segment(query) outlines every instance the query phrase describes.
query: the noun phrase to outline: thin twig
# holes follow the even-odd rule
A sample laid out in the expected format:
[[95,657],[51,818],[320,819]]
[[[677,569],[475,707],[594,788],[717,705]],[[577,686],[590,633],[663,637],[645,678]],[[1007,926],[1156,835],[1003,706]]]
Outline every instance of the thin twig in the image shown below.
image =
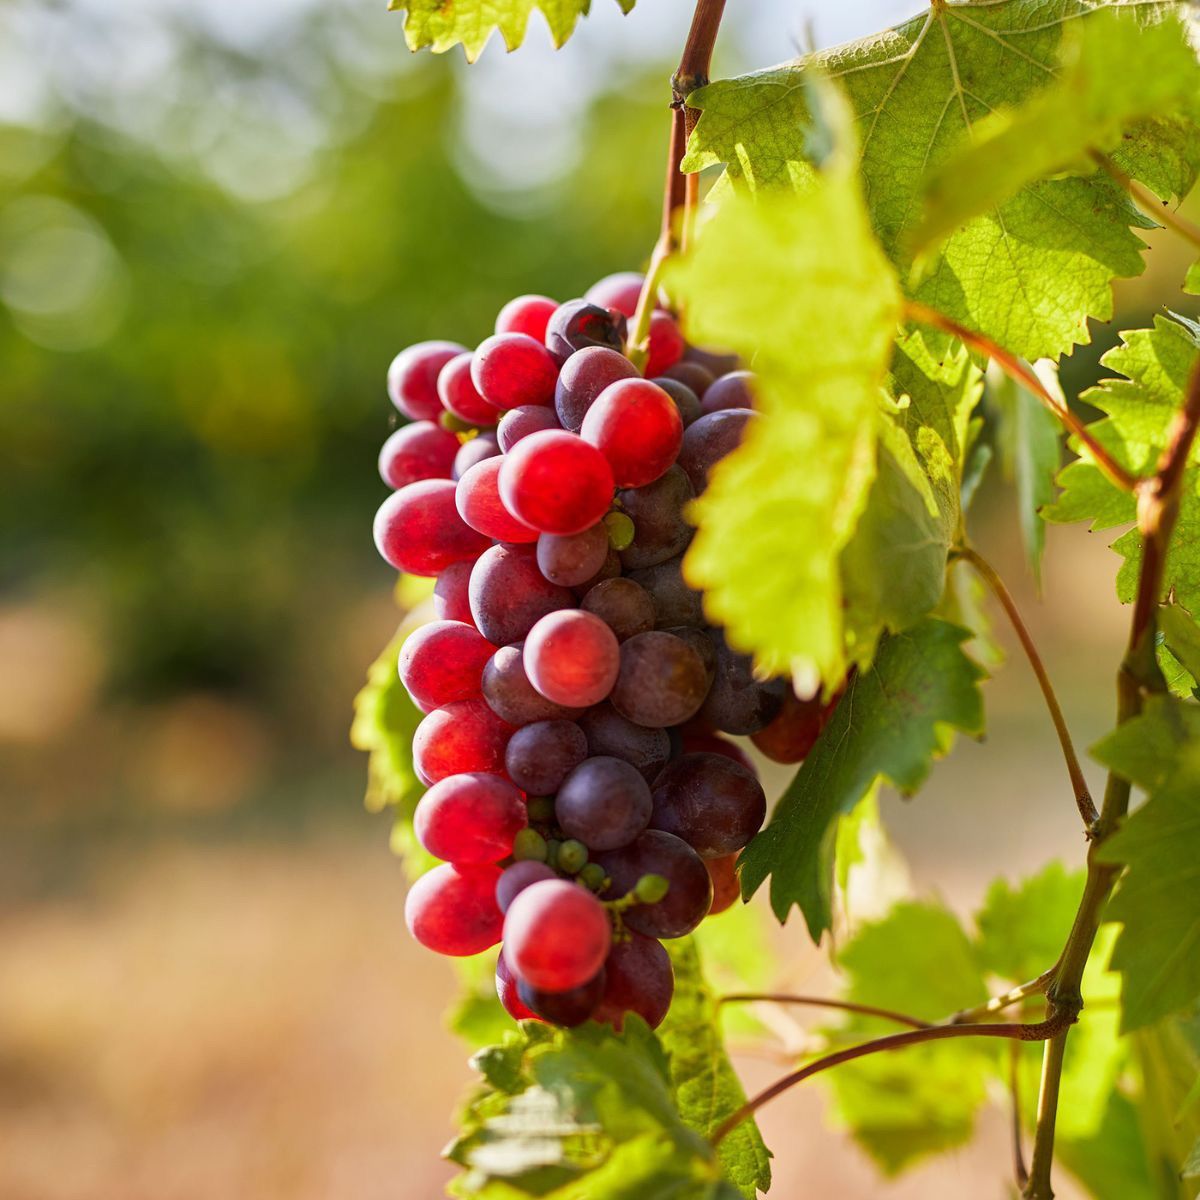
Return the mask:
[[1111,456],[1076,415],[1044,386],[1030,367],[1019,358],[984,335],[971,330],[939,311],[917,301],[909,300],[905,305],[906,318],[914,322],[938,328],[959,338],[969,347],[990,358],[1007,374],[1038,398],[1088,450],[1100,470],[1120,489],[1130,492],[1136,491],[1139,480]]
[[915,1029],[931,1028],[932,1023],[909,1015],[891,1010],[853,1002],[806,995],[783,993],[737,993],[719,997],[718,1004],[762,1002],[817,1007],[843,1011],[881,1018]]
[[1041,1041],[1053,1037],[1069,1026],[1075,1018],[1075,1013],[1055,1014],[1044,1021],[1036,1023],[1009,1023],[964,1025],[942,1024],[885,1036],[826,1055],[785,1076],[749,1100],[718,1125],[709,1139],[715,1146],[738,1125],[766,1104],[793,1086],[814,1075],[834,1067],[872,1054],[896,1050],[923,1043],[966,1036],[1012,1039],[1023,1041]]
[[1146,215],[1177,233],[1194,246],[1200,249],[1200,228],[1182,216],[1138,181],[1133,179],[1105,154],[1093,150],[1090,156],[1134,201],[1138,208]]
[[1021,617],[1013,599],[1002,579],[989,562],[970,546],[964,545],[955,550],[957,556],[970,564],[990,588],[1004,610],[1015,631],[1039,684],[1057,734],[1066,764],[1076,804],[1087,831],[1091,831],[1099,815],[1093,800],[1060,705],[1044,664],[1033,640]]
[[[1141,714],[1147,694],[1165,689],[1156,658],[1157,613],[1169,543],[1178,517],[1183,478],[1200,423],[1200,360],[1190,374],[1185,402],[1172,421],[1154,476],[1138,487],[1138,527],[1144,545],[1128,644],[1118,674],[1118,727]],[[1088,872],[1083,895],[1054,980],[1046,992],[1053,1006],[1082,1006],[1079,989],[1104,909],[1121,869],[1120,865],[1100,860],[1099,849],[1119,826],[1128,811],[1131,789],[1129,781],[1110,771],[1088,858]],[[1065,1029],[1048,1044],[1044,1056],[1029,1182],[1024,1193],[1026,1200],[1053,1200],[1051,1176],[1058,1098],[1067,1034]]]
[[971,1024],[979,1021],[1017,1003],[1036,995],[1044,994],[1057,973],[1058,968],[1057,964],[1034,979],[1022,984],[973,1008],[962,1010],[950,1017],[947,1023],[960,1024]]
[[1009,1087],[1012,1110],[1011,1118],[1012,1149],[1014,1174],[1018,1188],[1024,1188],[1028,1181],[1029,1176],[1024,1155],[1023,1146],[1020,1094],[1020,1051],[1019,1044],[1015,1042],[1010,1045],[1009,1066]]
[[707,83],[713,51],[726,0],[698,0],[677,70],[672,77],[672,118],[660,233],[631,324],[627,351],[631,360],[640,368],[644,366],[650,317],[655,307],[658,287],[656,267],[660,270],[663,262],[680,248],[681,233],[678,218],[683,213],[686,226],[688,205],[694,206],[697,191],[680,169],[686,144],[699,116],[698,111],[687,107],[686,100],[691,93]]

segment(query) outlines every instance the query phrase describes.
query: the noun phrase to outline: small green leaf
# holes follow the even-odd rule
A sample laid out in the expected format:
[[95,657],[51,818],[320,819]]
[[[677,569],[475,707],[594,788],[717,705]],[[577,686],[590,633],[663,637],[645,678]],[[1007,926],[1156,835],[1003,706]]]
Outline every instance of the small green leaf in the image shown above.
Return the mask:
[[1188,270],[1185,280],[1183,290],[1188,293],[1194,295],[1200,295],[1200,261],[1192,264]]
[[1003,879],[996,880],[989,888],[982,908],[976,915],[980,961],[986,970],[1016,984],[1035,978],[1055,964],[1066,941],[1083,891],[1084,874],[1081,870],[1068,872],[1061,862],[1053,862],[1037,874],[1024,880],[1016,888]]
[[1200,628],[1190,614],[1178,604],[1169,604],[1159,607],[1157,614],[1158,624],[1166,646],[1172,654],[1194,679],[1200,679]]
[[[1123,333],[1122,344],[1105,354],[1102,364],[1126,377],[1105,380],[1082,398],[1108,415],[1088,426],[1091,434],[1126,468],[1139,477],[1151,475],[1166,443],[1167,430],[1183,402],[1190,375],[1200,351],[1200,332],[1188,323],[1157,316],[1152,329]],[[1093,530],[1133,522],[1136,516],[1134,498],[1116,487],[1099,471],[1085,449],[1077,446],[1081,458],[1067,466],[1058,477],[1064,492],[1045,515],[1052,521],[1089,521]],[[1163,575],[1162,598],[1173,592],[1175,599],[1191,611],[1200,606],[1200,490],[1196,465],[1200,451],[1194,449],[1183,487],[1180,513]],[[1130,529],[1112,545],[1125,560],[1118,573],[1118,597],[1125,603],[1133,601],[1141,559],[1141,539],[1136,529]]]
[[[451,0],[389,0],[389,10],[406,10],[404,25],[405,38],[410,50],[415,51],[429,47],[437,54],[462,44],[469,62],[476,60],[494,29],[499,29],[507,49],[512,52],[524,41],[529,18],[535,9],[541,12],[547,23],[555,47],[561,47],[572,34],[579,18],[590,10],[590,0]],[[628,13],[633,8],[634,0],[617,0],[623,12]]]
[[[876,1055],[843,1065],[827,1076],[838,1116],[886,1174],[894,1174],[919,1158],[964,1144],[971,1136],[991,1068],[991,1051],[978,1041],[966,1040],[904,1049],[902,1053]],[[846,999],[934,1020],[986,1000],[987,990],[971,944],[957,919],[946,909],[931,903],[906,902],[896,906],[882,921],[864,926],[843,950],[838,959],[847,976]],[[840,1042],[854,1043],[897,1030],[894,1024],[855,1015],[831,1032]]]
[[1166,697],[1151,699],[1144,714],[1119,727],[1095,749],[1095,756],[1110,769],[1148,792],[1149,798],[1099,850],[1101,860],[1124,865],[1128,870],[1107,910],[1107,917],[1124,925],[1113,956],[1113,965],[1123,976],[1122,1028],[1126,1031],[1142,1027],[1200,998],[1200,906],[1195,902],[1200,881],[1200,707]]
[[785,920],[793,903],[801,908],[814,941],[831,928],[833,860],[838,823],[883,777],[907,794],[915,791],[926,777],[933,759],[946,751],[954,728],[977,736],[983,729],[982,702],[978,685],[984,672],[964,655],[961,646],[968,632],[937,619],[926,619],[911,630],[885,639],[873,667],[854,676],[815,748],[811,751],[776,809],[769,826],[749,845],[740,862],[743,891],[748,898],[771,875],[771,904],[780,921]]
[[1060,50],[1062,66],[1058,76],[1019,107],[1000,109],[975,124],[971,142],[941,164],[927,182],[923,216],[911,240],[915,250],[940,241],[968,220],[1007,202],[1035,181],[1068,169],[1086,175],[1096,168],[1088,152],[1110,153],[1121,145],[1123,131],[1140,119],[1163,118],[1193,108],[1200,89],[1200,66],[1181,17],[1170,14],[1155,25],[1138,21],[1135,10],[1116,7],[1097,12],[1091,19],[1067,25]]
[[406,637],[421,621],[417,618],[403,623],[395,636],[369,668],[366,684],[355,697],[350,739],[355,748],[369,753],[366,805],[371,812],[380,812],[391,805],[396,815],[392,836],[392,847],[403,860],[411,876],[422,873],[431,862],[412,837],[412,815],[424,789],[414,770],[411,740],[423,716],[399,680],[397,662],[399,651]]
[[1148,1168],[1146,1150],[1138,1109],[1130,1099],[1118,1091],[1112,1091],[1108,1096],[1101,1125],[1095,1133],[1085,1137],[1060,1137],[1056,1142],[1056,1153],[1064,1165],[1087,1189],[1094,1200],[1161,1200],[1163,1193],[1157,1190]]
[[[703,976],[698,950],[692,938],[667,941],[675,972],[675,990],[671,1008],[658,1034],[669,1059],[670,1075],[682,1119],[699,1134],[707,1138],[721,1121],[737,1109],[747,1098],[726,1054],[716,1004]],[[739,1125],[722,1142],[718,1151],[726,1176],[751,1200],[759,1190],[767,1191],[771,1181],[770,1155],[752,1118]]]
[[1045,524],[1041,511],[1053,502],[1056,496],[1055,479],[1061,464],[1063,432],[1060,422],[1039,400],[1004,373],[988,371],[988,400],[999,416],[998,441],[1005,473],[1016,484],[1018,519],[1026,555],[1035,578],[1040,585],[1042,556],[1045,540]]

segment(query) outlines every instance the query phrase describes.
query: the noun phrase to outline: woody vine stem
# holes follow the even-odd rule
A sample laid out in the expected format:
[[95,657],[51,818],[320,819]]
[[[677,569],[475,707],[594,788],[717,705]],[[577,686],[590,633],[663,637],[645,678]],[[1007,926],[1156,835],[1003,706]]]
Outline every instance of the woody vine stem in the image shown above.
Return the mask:
[[[811,1076],[857,1058],[927,1042],[967,1036],[1046,1042],[1032,1155],[1026,1178],[1018,1139],[1015,1161],[1024,1200],[1050,1200],[1056,1115],[1066,1039],[1083,1006],[1080,985],[1104,909],[1121,868],[1100,859],[1099,851],[1127,814],[1131,784],[1110,771],[1099,812],[1092,801],[1060,709],[1039,656],[1000,577],[976,551],[962,545],[951,554],[970,562],[988,583],[1011,620],[1038,679],[1063,750],[1075,800],[1089,836],[1086,883],[1074,922],[1058,962],[1037,978],[979,1006],[931,1024],[896,1012],[875,1012],[910,1028],[827,1054],[795,1070],[753,1098],[716,1127],[710,1138],[714,1145],[766,1103]],[[994,362],[1056,415],[1102,472],[1120,489],[1135,495],[1143,553],[1128,642],[1118,673],[1118,726],[1141,714],[1148,695],[1166,690],[1155,654],[1157,614],[1169,541],[1178,516],[1184,471],[1200,425],[1200,363],[1192,372],[1184,404],[1175,417],[1154,475],[1140,480],[1118,462],[1060,398],[1053,396],[1026,364],[1010,351],[918,301],[907,301],[905,319],[943,330]],[[688,139],[700,114],[685,103],[691,93],[706,83],[725,0],[698,0],[678,69],[672,78],[671,127],[661,227],[630,329],[629,355],[639,367],[644,365],[649,324],[664,265],[686,242],[697,195],[696,180],[680,170]],[[987,1022],[983,1019],[1038,994],[1046,995],[1046,1016],[1041,1022]],[[725,1002],[766,1000],[848,1009],[848,1003],[770,993],[727,996]],[[1200,231],[1173,216],[1164,222],[1187,239],[1200,244]],[[1111,162],[1099,164],[1116,177]]]

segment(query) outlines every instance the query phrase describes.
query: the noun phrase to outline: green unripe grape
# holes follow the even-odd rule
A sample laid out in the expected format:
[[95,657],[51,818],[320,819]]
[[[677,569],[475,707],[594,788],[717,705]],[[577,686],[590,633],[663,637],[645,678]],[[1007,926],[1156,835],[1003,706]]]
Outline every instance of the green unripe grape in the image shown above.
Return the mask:
[[563,842],[559,839],[551,838],[546,841],[546,856],[545,860],[549,866],[555,869],[560,868],[559,855]]
[[578,880],[591,890],[597,892],[602,889],[606,881],[607,877],[603,869],[598,863],[589,862],[579,871]]
[[588,856],[587,847],[581,842],[575,839],[569,839],[562,842],[557,853],[557,866],[567,874],[575,875],[587,864]]
[[527,804],[528,817],[531,822],[544,823],[553,819],[554,813],[554,800],[550,797],[531,797]]
[[619,551],[628,548],[632,542],[635,534],[635,527],[633,522],[626,514],[618,512],[609,512],[604,519],[604,524],[608,533],[609,543],[612,548]]
[[634,889],[634,895],[639,903],[652,904],[662,900],[666,895],[669,888],[669,882],[664,876],[653,874],[648,874],[639,879]]
[[548,846],[546,840],[534,829],[528,827],[519,831],[514,839],[513,848],[513,858],[517,861],[533,860],[546,862],[548,858]]

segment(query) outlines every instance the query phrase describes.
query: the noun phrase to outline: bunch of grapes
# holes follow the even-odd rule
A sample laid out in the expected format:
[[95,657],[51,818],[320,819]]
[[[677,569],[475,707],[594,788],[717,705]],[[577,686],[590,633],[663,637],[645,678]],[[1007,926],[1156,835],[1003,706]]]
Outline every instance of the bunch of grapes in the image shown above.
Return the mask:
[[405,640],[399,659],[400,678],[425,715],[414,737],[415,770],[429,789],[415,810],[415,833],[428,852],[445,861],[414,884],[405,908],[415,939],[439,953],[469,956],[502,942],[495,982],[510,1015],[572,1026],[592,1018],[619,1027],[630,1010],[655,1027],[669,1008],[674,980],[662,939],[680,937],[738,898],[735,857],[762,826],[766,800],[749,758],[724,734],[749,735],[771,758],[797,762],[815,740],[825,713],[819,703],[798,701],[783,679],[763,680],[704,618],[699,595],[685,583],[680,560],[693,534],[683,512],[752,419],[753,378],[731,358],[688,346],[668,310],[652,313],[645,374],[624,355],[626,328],[643,285],[642,276],[623,272],[562,305],[544,296],[521,296],[502,308],[492,335],[473,351],[451,342],[427,341],[403,350],[388,370],[389,396],[410,421],[383,445],[379,471],[394,491],[377,512],[374,531],[380,554],[399,571],[435,577],[436,617]]

